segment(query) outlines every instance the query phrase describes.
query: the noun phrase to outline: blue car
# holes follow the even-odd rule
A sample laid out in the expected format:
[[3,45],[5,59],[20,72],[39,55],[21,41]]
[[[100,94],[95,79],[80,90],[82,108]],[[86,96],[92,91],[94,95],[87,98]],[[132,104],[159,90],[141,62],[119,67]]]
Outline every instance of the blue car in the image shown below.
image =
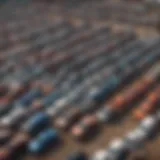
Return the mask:
[[37,113],[30,118],[29,119],[24,125],[22,129],[28,133],[32,136],[33,135],[35,135],[40,132],[45,128],[49,126],[50,122],[50,118],[47,114],[43,112],[38,112],[40,113]]
[[40,153],[44,151],[52,144],[54,144],[55,141],[56,143],[59,137],[57,130],[49,128],[49,129],[46,130],[40,133],[36,138],[31,141],[30,142],[28,146],[28,148],[29,152],[38,154],[39,153]]

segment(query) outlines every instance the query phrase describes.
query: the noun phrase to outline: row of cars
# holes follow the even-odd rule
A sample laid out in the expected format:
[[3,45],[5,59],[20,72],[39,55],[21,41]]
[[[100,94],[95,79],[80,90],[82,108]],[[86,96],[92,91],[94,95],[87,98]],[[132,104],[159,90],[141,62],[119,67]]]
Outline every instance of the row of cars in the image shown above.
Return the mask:
[[[82,117],[84,117],[77,125],[72,127],[72,134],[77,137],[82,136],[89,131],[92,127],[94,128],[95,124],[99,124],[98,120],[107,121],[105,116],[112,116],[115,111],[115,113],[120,110],[133,100],[133,101],[137,98],[136,94],[142,94],[148,90],[159,78],[159,66],[154,66],[152,70],[130,86],[124,90],[124,95],[117,95],[110,103],[114,110],[107,110],[111,107],[106,107],[106,113],[103,109],[98,114],[98,119],[94,116],[85,116],[84,115],[94,111],[107,96],[107,94],[111,95],[111,91],[117,90],[118,85],[123,84],[124,80],[126,81],[131,75],[133,79],[135,74],[143,72],[142,68],[143,69],[149,67],[152,63],[158,59],[159,55],[158,49],[158,45],[157,41],[149,46],[138,47],[140,51],[133,56],[129,55],[124,55],[127,57],[121,60],[117,59],[118,61],[117,65],[112,66],[112,65],[107,69],[102,70],[102,76],[100,71],[97,77],[95,73],[91,79],[89,76],[87,83],[82,83],[78,88],[76,85],[75,90],[70,91],[65,93],[70,93],[69,96],[60,92],[59,88],[50,88],[49,92],[42,93],[42,88],[37,88],[40,86],[31,86],[31,90],[24,94],[20,99],[16,100],[12,107],[10,106],[7,114],[3,112],[1,120],[1,128],[3,129],[3,133],[7,133],[10,127],[11,132],[16,129],[20,130],[24,134],[20,135],[16,135],[16,137],[11,138],[12,134],[8,132],[8,138],[6,134],[2,135],[2,140],[7,140],[2,142],[5,147],[5,151],[2,149],[2,157],[8,156],[12,153],[14,153],[16,148],[18,149],[28,144],[28,148],[30,152],[35,153],[39,153],[49,146],[50,142],[56,142],[59,138],[58,130],[51,127],[53,117],[54,119],[54,124],[55,128],[62,129],[70,127]],[[127,47],[122,48],[122,52],[118,52],[111,58],[118,58],[123,52],[126,49],[134,48],[137,43],[131,39]],[[83,103],[79,103],[79,107],[75,105],[77,105],[77,101],[81,94],[85,93],[87,91],[89,95],[85,100],[82,96]],[[103,85],[104,78],[108,78],[111,77],[111,81],[106,81]],[[31,103],[37,98],[40,100],[39,103]],[[14,148],[14,150],[10,149],[6,150],[8,148]],[[93,63],[97,64],[97,60]],[[136,61],[136,65],[132,63]],[[4,92],[1,97],[4,97]],[[66,113],[65,109],[69,110]],[[153,55],[149,54],[153,52]],[[95,74],[95,80],[93,78]],[[124,67],[127,68],[125,71]],[[111,71],[111,66],[113,70]],[[31,140],[33,136],[33,140],[29,141]]]
[[123,160],[128,158],[126,157],[132,157],[132,159],[146,159],[146,156],[143,154],[139,155],[134,154],[135,151],[144,148],[145,144],[152,139],[155,138],[156,135],[159,134],[159,111],[157,111],[157,113],[145,117],[134,130],[131,131],[125,136],[121,139],[120,138],[116,139],[110,143],[107,149],[103,149],[95,153],[91,159],[96,160]]
[[[73,22],[69,22],[61,18],[55,19],[50,17],[51,11],[46,11],[46,8],[40,5],[36,7],[33,5],[30,9],[30,5],[22,4],[17,5],[15,13],[6,15],[6,19],[1,17],[2,26],[0,27],[0,31],[4,37],[0,42],[1,45],[0,68],[0,160],[5,160],[16,159],[18,155],[24,151],[33,154],[39,154],[51,148],[56,148],[59,142],[63,140],[62,132],[69,133],[76,140],[81,140],[94,133],[96,127],[109,122],[118,117],[122,113],[131,108],[131,104],[140,99],[147,93],[156,86],[159,81],[160,71],[160,65],[155,63],[160,59],[160,43],[159,39],[150,40],[147,42],[138,38],[133,31],[114,31],[106,25],[94,25],[85,22],[79,23]],[[159,89],[156,88],[147,98],[147,107],[143,108],[144,117],[153,112],[158,108],[156,106],[159,102]],[[87,159],[87,155],[82,152],[76,152],[68,157],[68,160],[83,160]],[[114,159],[119,160],[119,151],[113,149],[118,147],[114,143],[110,149]],[[150,131],[155,133],[147,121],[144,126],[147,136]],[[108,152],[101,156],[103,160],[108,153]],[[132,145],[129,138],[126,144]],[[137,111],[133,111],[137,117],[139,115]],[[117,145],[123,150],[123,145]],[[8,45],[3,44],[4,40]],[[32,14],[33,19],[29,18]],[[127,148],[126,152],[131,151]]]
[[[86,135],[90,128],[92,128],[101,123],[105,123],[106,124],[110,122],[111,120],[116,119],[116,117],[126,111],[129,106],[131,109],[131,104],[135,102],[141,96],[157,81],[156,79],[159,79],[159,70],[154,81],[151,80],[148,84],[142,77],[143,80],[141,82],[141,79],[135,82],[130,86],[123,91],[122,92],[111,99],[111,102],[106,101],[108,102],[94,114],[85,116],[81,121],[72,128],[72,131],[73,135],[79,138]],[[147,101],[151,104],[150,107],[152,110],[155,106],[157,102],[158,104],[159,100],[159,91],[155,93],[157,97],[156,99],[156,96],[153,103],[153,101],[149,101],[149,99],[146,99],[148,100],[143,102],[146,103],[147,103]],[[67,120],[63,115],[62,119],[63,118],[66,123]],[[146,77],[149,77],[147,74]]]
[[123,23],[131,25],[140,25],[149,27],[159,27],[159,13],[158,9],[154,12],[151,4],[155,4],[156,8],[158,8],[158,7],[157,3],[147,3],[144,1],[133,1],[121,0],[115,1],[111,0],[111,1],[102,0],[98,2],[94,0],[93,0],[91,4],[90,1],[63,1],[63,0],[59,3],[56,1],[53,6],[53,9],[56,10],[56,13],[66,16],[66,15],[71,16],[77,17],[82,19],[93,20],[97,20],[106,21],[114,22]]

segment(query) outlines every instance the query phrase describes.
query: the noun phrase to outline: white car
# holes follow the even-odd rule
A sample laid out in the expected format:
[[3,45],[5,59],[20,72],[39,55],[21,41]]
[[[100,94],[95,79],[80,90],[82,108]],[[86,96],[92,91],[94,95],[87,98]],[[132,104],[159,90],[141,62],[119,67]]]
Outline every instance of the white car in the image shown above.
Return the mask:
[[101,150],[95,153],[91,158],[91,160],[123,160],[121,159],[125,160],[128,155],[128,151],[124,142],[123,139],[117,139],[112,142],[111,143],[109,146],[109,148],[105,150]]
[[5,116],[1,118],[0,123],[0,125],[7,127],[10,127],[23,118],[24,115],[26,111],[24,108],[19,107],[19,108],[12,109],[10,113]]
[[96,114],[96,116],[99,121],[103,123],[106,123],[111,120],[112,117],[114,112],[108,107],[106,105],[105,107],[99,110]]
[[153,136],[157,133],[158,125],[159,124],[157,116],[150,116],[146,117],[143,121],[142,119],[142,122],[141,122],[139,127],[143,129],[141,130],[144,130],[146,133],[148,137],[149,138]]
[[97,151],[91,158],[90,160],[107,160],[108,154],[107,150],[102,150],[104,149]]
[[129,151],[128,153],[128,149],[124,140],[122,139],[115,139],[115,140],[111,142],[107,151],[108,155],[106,156],[108,156],[106,160],[124,160],[128,157]]
[[139,148],[143,147],[144,144],[147,138],[147,133],[146,135],[145,131],[140,128],[136,128],[136,129],[128,133],[125,138],[125,142],[129,150],[130,149],[132,151],[133,151]]

